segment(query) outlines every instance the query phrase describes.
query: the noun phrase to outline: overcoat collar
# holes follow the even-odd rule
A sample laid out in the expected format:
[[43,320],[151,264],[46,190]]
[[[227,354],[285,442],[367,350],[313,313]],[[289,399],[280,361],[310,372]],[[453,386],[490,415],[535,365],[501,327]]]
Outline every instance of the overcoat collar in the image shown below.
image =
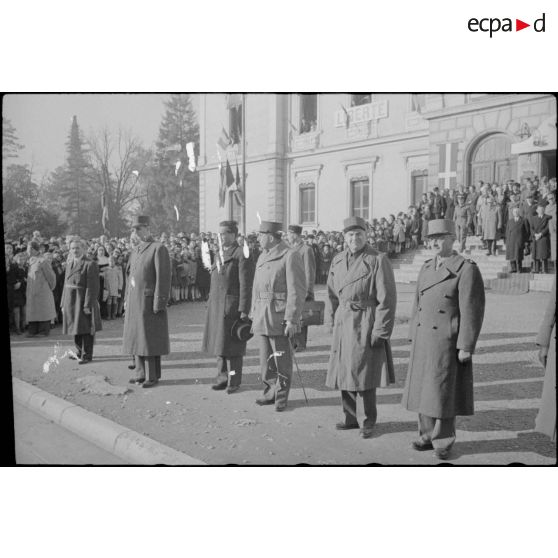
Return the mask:
[[446,259],[441,267],[437,271],[435,268],[435,258],[428,260],[425,264],[423,269],[424,279],[420,287],[421,292],[422,292],[458,273],[464,262],[464,258],[458,254],[454,252],[451,256]]
[[370,274],[371,270],[371,266],[363,256],[369,253],[368,247],[365,248],[357,257],[353,264],[347,269],[347,262],[348,250],[344,250],[343,255],[339,260],[339,262],[346,271],[346,275],[343,277],[339,286],[339,290],[341,290],[348,285],[353,283]]
[[73,275],[81,273],[83,267],[88,260],[86,256],[82,256],[78,264],[74,266],[74,264],[73,266],[74,260],[72,260],[69,264],[69,271],[67,275],[66,274],[66,279],[73,276]]
[[279,259],[284,256],[284,255],[290,248],[284,241],[280,241],[278,244],[271,249],[267,251],[262,253],[258,262],[258,267],[260,267],[267,262]]
[[223,263],[226,263],[234,259],[234,255],[237,247],[239,246],[237,241],[236,240],[227,248],[223,248],[223,251],[224,259]]
[[154,241],[152,237],[148,237],[145,241],[143,241],[138,245],[137,249],[138,251],[138,255],[144,252]]

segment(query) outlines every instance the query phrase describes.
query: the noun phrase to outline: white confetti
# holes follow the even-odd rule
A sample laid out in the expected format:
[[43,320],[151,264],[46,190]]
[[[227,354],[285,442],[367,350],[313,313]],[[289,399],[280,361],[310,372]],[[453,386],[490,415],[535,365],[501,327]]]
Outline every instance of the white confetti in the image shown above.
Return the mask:
[[260,215],[258,211],[256,214],[260,225],[261,225],[262,220]]
[[166,401],[166,405],[170,405],[171,403],[171,401]]
[[178,172],[181,166],[181,162],[180,160],[176,162],[175,167],[175,176],[179,175],[178,174]]
[[179,211],[176,205],[174,205],[174,207],[176,214],[176,218],[178,222],[179,220]]
[[231,376],[233,376],[237,373],[234,371],[230,371],[229,374]]

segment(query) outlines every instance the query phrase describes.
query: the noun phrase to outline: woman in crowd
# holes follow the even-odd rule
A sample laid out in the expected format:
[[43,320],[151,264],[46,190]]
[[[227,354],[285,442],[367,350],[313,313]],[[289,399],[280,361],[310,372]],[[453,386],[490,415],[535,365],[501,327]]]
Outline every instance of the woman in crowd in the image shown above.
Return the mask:
[[56,313],[54,303],[53,290],[56,285],[56,276],[49,263],[45,258],[40,256],[40,244],[36,241],[31,241],[27,247],[29,258],[28,267],[26,297],[27,307],[28,337],[33,337],[37,335],[48,336],[50,332],[50,322],[56,317]]
[[21,307],[25,305],[25,278],[26,274],[24,270],[18,266],[6,249],[5,259],[6,277],[7,296],[9,319],[9,326],[13,323],[14,327],[13,331],[16,335],[20,335],[23,331],[21,320]]

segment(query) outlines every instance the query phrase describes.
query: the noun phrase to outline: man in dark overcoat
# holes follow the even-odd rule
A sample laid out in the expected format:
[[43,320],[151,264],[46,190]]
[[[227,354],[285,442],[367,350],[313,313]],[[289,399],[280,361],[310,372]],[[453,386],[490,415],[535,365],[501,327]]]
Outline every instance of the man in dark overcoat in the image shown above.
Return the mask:
[[548,259],[550,256],[550,239],[549,222],[551,217],[545,214],[545,207],[542,203],[538,203],[536,209],[536,213],[529,218],[529,227],[531,238],[531,255],[533,262],[533,273],[548,273]]
[[238,390],[242,380],[243,358],[246,352],[246,342],[232,335],[232,328],[238,320],[247,321],[250,310],[253,275],[253,267],[250,258],[246,258],[236,239],[238,232],[237,221],[224,221],[219,224],[222,250],[215,253],[220,265],[214,263],[212,267],[209,299],[202,345],[202,351],[217,357],[217,376],[212,388],[216,390],[226,390],[230,394]]
[[125,317],[123,339],[123,353],[135,356],[135,376],[130,381],[146,388],[156,385],[161,376],[161,356],[170,353],[170,344],[168,327],[167,306],[170,294],[171,282],[170,256],[165,246],[154,240],[149,231],[149,216],[136,216],[132,224],[133,235],[138,237],[139,243],[131,253],[129,281],[126,296]]
[[525,245],[528,240],[528,229],[523,218],[520,215],[520,209],[517,205],[512,208],[512,217],[507,221],[506,232],[506,258],[510,263],[510,273],[521,273],[524,254],[524,249]]
[[89,259],[85,256],[83,241],[79,237],[70,241],[70,256],[66,265],[65,278],[61,300],[61,308],[63,316],[63,334],[73,335],[77,358],[79,364],[85,364],[92,361],[93,356],[94,341],[96,332],[102,330],[102,324],[98,300],[99,288],[99,270],[96,262]]
[[483,279],[477,265],[471,260],[467,260],[452,250],[455,237],[453,220],[434,220],[429,223],[429,237],[438,239],[439,251],[435,257],[426,261],[419,273],[410,326],[411,350],[407,378],[402,401],[404,408],[418,413],[419,429],[419,438],[413,442],[413,448],[419,451],[433,449],[438,458],[447,459],[455,438],[455,416],[460,415],[470,415],[474,414],[472,357],[484,318],[485,298]]
[[300,320],[305,297],[307,293],[304,266],[301,255],[283,242],[281,233],[282,223],[262,220],[259,229],[258,238],[262,251],[257,261],[252,292],[251,317],[253,322],[252,330],[259,344],[261,372],[264,385],[263,395],[255,401],[260,405],[268,405],[275,404],[275,411],[282,411],[286,408],[291,382],[293,366],[293,338],[300,330]]
[[331,322],[333,326],[333,336],[326,381],[326,386],[340,390],[345,420],[335,426],[340,430],[359,429],[356,408],[357,393],[362,396],[365,416],[360,435],[364,438],[371,438],[377,417],[376,398],[376,387],[384,387],[395,381],[390,343],[395,318],[396,300],[396,287],[392,267],[387,255],[374,250],[366,241],[366,222],[361,217],[350,217],[344,220],[344,232],[347,249],[336,255],[331,262],[327,285],[331,309]]
[[[306,294],[305,301],[314,301],[314,287],[316,271],[316,261],[314,251],[311,246],[305,243],[301,237],[303,228],[299,225],[289,225],[287,233],[288,244],[301,255],[304,265],[306,281]],[[295,335],[294,344],[295,348],[299,351],[306,349],[307,343],[308,327],[303,325],[299,334]]]

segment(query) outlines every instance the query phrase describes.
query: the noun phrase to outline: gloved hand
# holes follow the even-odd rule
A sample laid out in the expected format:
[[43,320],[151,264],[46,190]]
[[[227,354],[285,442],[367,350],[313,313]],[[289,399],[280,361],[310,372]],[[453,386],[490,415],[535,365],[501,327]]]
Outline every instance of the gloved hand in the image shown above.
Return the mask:
[[299,327],[291,322],[287,321],[286,324],[284,332],[285,336],[292,338],[299,332]]
[[464,363],[470,360],[472,356],[473,355],[469,352],[463,350],[459,350],[458,355],[458,359],[460,363]]

